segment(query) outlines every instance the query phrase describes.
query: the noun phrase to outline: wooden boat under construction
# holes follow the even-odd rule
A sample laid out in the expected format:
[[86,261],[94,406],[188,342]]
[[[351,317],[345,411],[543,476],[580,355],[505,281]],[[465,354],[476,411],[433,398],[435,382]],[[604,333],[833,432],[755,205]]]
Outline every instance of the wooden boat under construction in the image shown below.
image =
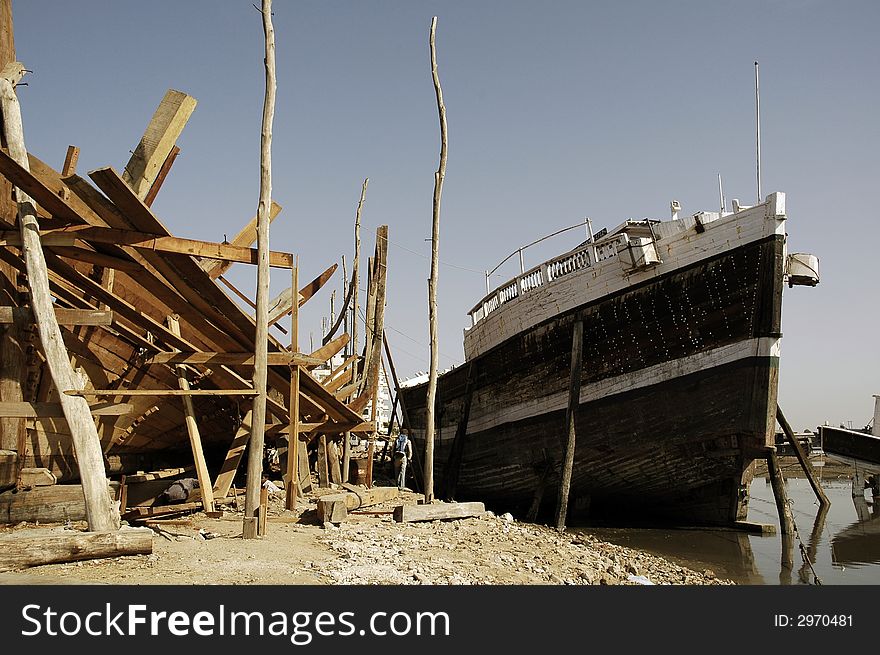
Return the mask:
[[[478,498],[496,506],[525,510],[539,500],[544,489],[557,489],[568,430],[566,419],[573,365],[573,330],[582,330],[580,374],[573,388],[576,441],[570,496],[589,500],[590,511],[637,512],[688,524],[728,524],[745,519],[753,459],[764,456],[774,439],[784,283],[816,285],[818,262],[813,255],[787,254],[785,196],[782,192],[770,194],[763,203],[726,212],[702,212],[682,217],[675,202],[671,220],[628,220],[606,234],[602,232],[569,251],[522,273],[488,293],[470,312],[471,326],[464,331],[465,363],[438,377],[434,467],[438,489],[457,499]],[[403,383],[402,400],[413,438],[423,446],[426,381]]]
[[[195,464],[203,487],[208,482],[225,496],[249,440],[255,343],[255,320],[233,297],[247,299],[222,276],[235,262],[256,264],[257,251],[249,247],[256,238],[256,217],[231,242],[217,243],[174,237],[149,207],[178,151],[174,144],[196,102],[181,92],[169,90],[122,175],[106,167],[82,177],[75,173],[76,149],[72,147],[60,172],[29,153],[27,167],[0,148],[0,182],[26,193],[35,203],[53,305],[63,341],[81,383],[77,389],[59,389],[52,383],[27,299],[27,273],[14,208],[0,216],[0,273],[18,283],[19,294],[4,290],[4,302],[0,303],[0,379],[0,491],[19,484],[22,469],[45,468],[60,482],[77,480],[80,475],[70,429],[58,401],[61,393],[88,398],[97,427],[108,475]],[[371,434],[376,426],[361,416],[376,392],[381,339],[366,342],[365,357],[350,355],[343,364],[319,377],[314,371],[350,345],[348,333],[334,338],[338,323],[315,353],[300,353],[293,324],[290,345],[269,334],[266,435],[284,448],[291,433],[303,443],[297,463],[300,479],[309,479],[306,445],[319,443],[324,462],[346,432]],[[270,304],[268,324],[276,326],[286,316],[293,315],[333,276],[335,264],[300,286],[292,253],[271,251],[269,265],[285,271],[291,286]],[[367,284],[374,304],[384,303],[386,226],[378,229],[376,263]],[[377,315],[371,333],[381,334],[381,312]],[[22,359],[18,369],[12,366],[15,353]],[[273,203],[271,218],[281,210]]]

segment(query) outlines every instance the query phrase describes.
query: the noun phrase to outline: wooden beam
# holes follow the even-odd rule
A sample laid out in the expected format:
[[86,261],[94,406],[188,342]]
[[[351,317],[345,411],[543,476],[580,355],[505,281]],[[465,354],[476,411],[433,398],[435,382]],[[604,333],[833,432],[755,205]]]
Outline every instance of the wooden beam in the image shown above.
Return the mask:
[[225,498],[233,482],[250,437],[252,413],[249,409],[239,427],[225,458],[213,487],[215,497]]
[[825,507],[831,504],[824,492],[804,450],[795,436],[791,427],[781,410],[778,404],[777,407],[776,417],[787,439],[792,446],[799,462],[804,471],[821,507]]
[[152,205],[173,164],[180,152],[180,148],[175,144],[167,156],[149,190],[144,198],[144,203],[148,206]]
[[[351,338],[347,333],[344,333],[329,343],[319,348],[308,356],[323,363],[329,360],[344,348]],[[315,365],[307,365],[310,369],[315,368]]]
[[142,200],[147,196],[162,167],[195,108],[198,101],[184,93],[171,89],[166,93],[155,112],[144,134],[125,167],[123,175],[124,180]]
[[[34,199],[17,187],[15,193],[18,204],[18,217],[28,278],[31,303],[37,329],[52,380],[59,389],[69,388],[78,382],[64,344],[51,301],[47,265],[40,240]],[[62,397],[61,401],[75,447],[77,463],[83,487],[89,529],[95,531],[118,530],[120,523],[119,513],[102,489],[106,482],[103,455],[95,422],[84,399]],[[3,130],[12,158],[22,167],[27,168],[28,162],[19,103],[12,84],[6,78],[0,78],[0,100],[2,104]]]
[[51,250],[57,255],[65,257],[69,259],[95,264],[111,271],[116,270],[121,270],[131,273],[135,273],[141,270],[140,265],[129,260],[97,252],[95,250],[79,247],[57,246],[51,246]]
[[78,147],[73,145],[69,145],[66,154],[65,160],[62,169],[62,176],[67,176],[75,174],[80,151]]
[[27,530],[17,531],[11,535],[0,536],[0,571],[8,571],[49,564],[134,555],[146,555],[152,553],[153,530],[146,528],[126,528],[117,531],[91,532],[66,531],[47,534],[45,530]]
[[[254,353],[188,352],[161,352],[145,359],[145,364],[197,364],[254,365]],[[298,353],[292,353],[286,352],[272,352],[267,355],[268,365],[302,365],[317,366],[325,361],[318,358]]]
[[[69,309],[54,307],[56,319],[59,325],[72,326],[111,326],[114,318],[112,311]],[[27,307],[16,307],[2,306],[0,310],[0,324],[12,324],[18,314],[29,321],[33,321],[33,315]]]
[[[271,301],[269,311],[269,324],[270,326],[291,313],[292,305],[291,301],[292,295],[292,290],[286,287],[276,298]],[[299,297],[298,306],[302,307],[331,277],[339,265],[333,264],[316,278],[299,290]]]
[[104,390],[90,389],[79,389],[65,390],[63,395],[76,396],[193,396],[256,396],[256,390],[246,388],[244,389],[193,389],[187,390],[175,389],[108,389]]
[[[185,415],[185,422],[193,455],[200,488],[203,507],[206,512],[214,512],[215,508],[211,481],[204,455],[195,410],[191,396],[185,394],[182,398]],[[179,385],[182,391],[190,391],[190,387],[185,366],[181,364],[176,366]],[[179,322],[177,315],[168,316],[168,326],[174,334],[180,335]]]
[[289,415],[290,419],[288,438],[288,449],[285,482],[285,508],[289,510],[295,510],[300,487],[297,469],[299,459],[300,411],[299,401],[300,397],[300,366],[294,365],[291,368],[290,407]]
[[[86,512],[82,485],[64,484],[21,491],[8,491],[0,494],[0,524],[16,524],[24,521],[29,522],[52,523],[86,520]],[[116,496],[114,486],[104,483],[103,491],[107,496],[109,502]]]
[[[0,417],[41,418],[63,418],[64,414],[60,403],[42,402],[0,402]],[[135,410],[132,404],[126,403],[114,403],[103,401],[90,403],[89,408],[93,416],[118,416],[127,414]]]
[[484,502],[467,502],[465,503],[447,503],[416,505],[400,505],[395,508],[393,517],[395,522],[410,522],[455,519],[482,516],[485,512]]
[[[131,247],[142,250],[188,255],[196,257],[251,264],[257,264],[257,253],[256,249],[240,247],[221,243],[139,232],[125,229],[74,225],[66,227],[41,231],[41,238],[45,246],[76,246],[80,242],[100,243]],[[293,262],[293,254],[273,251],[268,254],[270,267],[290,269]],[[13,231],[0,232],[0,245],[21,247],[21,236]]]
[[[250,247],[256,239],[257,216],[254,216],[242,230],[231,240],[230,244],[235,246],[244,247]],[[232,262],[216,261],[212,261],[203,263],[203,267],[208,275],[213,279],[217,279],[222,275],[232,266]],[[273,200],[270,207],[269,219],[270,224],[280,212],[282,207]]]

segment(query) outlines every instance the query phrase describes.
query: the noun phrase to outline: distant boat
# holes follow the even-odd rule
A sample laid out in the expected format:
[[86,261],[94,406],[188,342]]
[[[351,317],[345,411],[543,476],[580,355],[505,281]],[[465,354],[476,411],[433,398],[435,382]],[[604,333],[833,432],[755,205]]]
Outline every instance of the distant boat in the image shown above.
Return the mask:
[[[751,208],[734,203],[734,212],[701,212],[682,217],[675,202],[671,220],[630,220],[512,278],[483,297],[470,312],[471,325],[464,333],[465,363],[439,376],[436,411],[435,476],[438,491],[452,481],[456,499],[476,499],[523,510],[530,506],[540,488],[557,489],[565,439],[573,329],[577,320],[583,325],[582,370],[576,420],[577,441],[571,490],[572,497],[590,498],[590,508],[647,513],[690,524],[726,524],[745,519],[753,460],[774,443],[783,287],[818,284],[818,260],[814,255],[787,254],[785,194],[777,192]],[[420,451],[424,446],[426,383],[423,378],[403,385],[401,396],[411,432]],[[552,490],[544,499],[556,501]]]

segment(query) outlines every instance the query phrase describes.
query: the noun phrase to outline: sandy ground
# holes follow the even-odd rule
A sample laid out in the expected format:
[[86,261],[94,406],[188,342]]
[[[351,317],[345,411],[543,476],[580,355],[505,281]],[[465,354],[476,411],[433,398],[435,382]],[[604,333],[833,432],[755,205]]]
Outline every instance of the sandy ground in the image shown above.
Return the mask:
[[[155,524],[152,554],[47,565],[0,574],[0,584],[124,584],[147,585],[273,584],[284,585],[319,584],[505,584],[528,585],[579,584],[728,584],[709,571],[695,572],[653,555],[606,543],[579,533],[562,533],[545,526],[521,523],[506,515],[498,517],[490,512],[476,518],[415,523],[395,523],[392,518],[393,507],[403,502],[415,504],[422,497],[406,490],[399,499],[350,513],[347,521],[337,525],[320,525],[317,520],[315,495],[295,511],[285,511],[281,494],[270,499],[267,535],[254,541],[241,538],[242,512],[227,506],[221,519],[212,519],[200,513]],[[35,525],[21,524],[0,533],[31,530]],[[54,530],[85,529],[85,525],[54,526]]]

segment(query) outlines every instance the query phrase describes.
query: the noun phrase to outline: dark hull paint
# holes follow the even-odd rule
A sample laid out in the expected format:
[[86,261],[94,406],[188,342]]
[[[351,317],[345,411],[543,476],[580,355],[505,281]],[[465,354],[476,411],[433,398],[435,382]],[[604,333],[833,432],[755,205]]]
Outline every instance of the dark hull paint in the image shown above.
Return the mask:
[[[774,237],[729,252],[562,314],[511,339],[439,378],[434,472],[437,491],[442,492],[452,443],[464,410],[469,374],[472,391],[470,417],[496,412],[531,399],[567,392],[573,323],[584,321],[583,385],[631,373],[655,365],[751,339],[780,336],[783,237]],[[571,496],[590,496],[592,507],[654,514],[685,523],[725,524],[745,518],[752,460],[757,450],[773,443],[778,367],[777,358],[757,355],[581,404],[576,413],[577,442]],[[478,499],[499,506],[528,507],[544,471],[551,467],[544,500],[554,502],[565,433],[565,409],[501,423],[483,431],[468,431],[463,443],[455,498]],[[426,384],[401,390],[406,416],[418,450],[422,453]]]

